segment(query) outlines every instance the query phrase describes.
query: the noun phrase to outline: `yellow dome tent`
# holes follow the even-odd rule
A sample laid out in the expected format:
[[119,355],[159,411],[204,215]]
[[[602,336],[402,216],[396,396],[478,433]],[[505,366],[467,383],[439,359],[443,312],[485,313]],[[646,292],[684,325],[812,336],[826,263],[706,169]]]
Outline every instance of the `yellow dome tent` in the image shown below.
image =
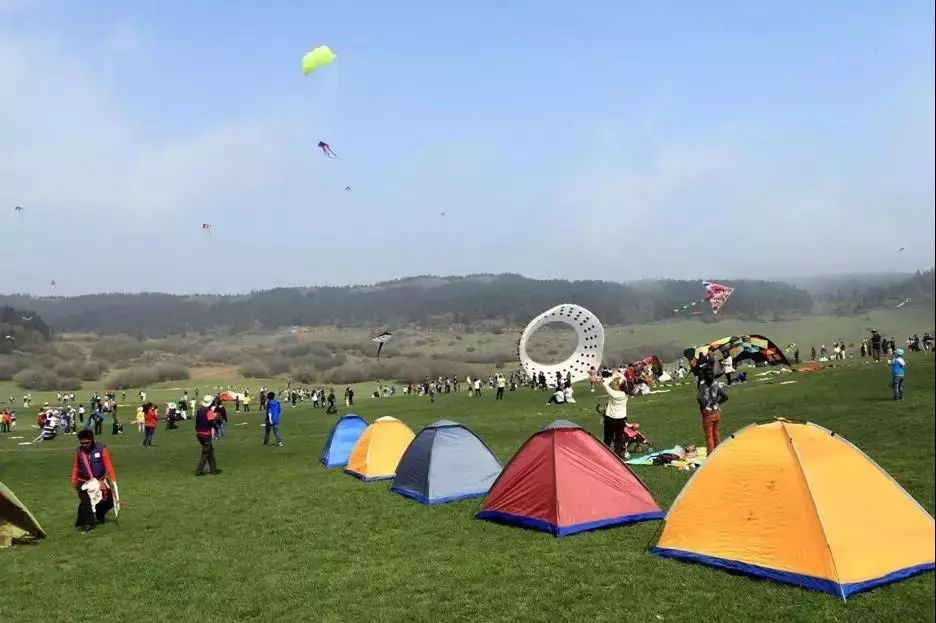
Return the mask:
[[0,481],[0,547],[9,547],[13,542],[44,538],[46,534],[32,514],[4,484]]
[[345,472],[366,481],[394,478],[400,459],[414,437],[414,433],[402,422],[392,417],[381,417],[374,421],[363,433],[352,449]]
[[934,519],[896,481],[855,446],[819,425],[779,420],[745,427],[720,446],[687,483],[668,512],[659,542],[651,551],[657,555],[687,560],[831,593],[844,599],[853,594],[934,569]]

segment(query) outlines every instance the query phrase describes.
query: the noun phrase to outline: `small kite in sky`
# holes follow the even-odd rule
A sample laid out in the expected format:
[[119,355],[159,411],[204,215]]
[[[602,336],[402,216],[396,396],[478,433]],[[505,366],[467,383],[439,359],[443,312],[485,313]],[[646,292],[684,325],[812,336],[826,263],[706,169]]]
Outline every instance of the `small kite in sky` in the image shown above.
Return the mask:
[[334,152],[329,144],[323,141],[319,141],[318,146],[322,151],[325,156],[331,158],[335,158],[339,156]]
[[346,191],[350,191],[352,190],[351,186],[346,186],[344,190]]
[[212,227],[212,225],[207,223],[203,223],[201,227],[202,230],[207,232],[208,235],[211,235]]
[[[727,301],[734,291],[734,288],[730,287],[714,282],[704,281],[703,284],[706,290],[706,297],[674,309],[672,313],[676,314],[686,309],[706,302],[710,303],[713,314],[717,314],[722,307]],[[701,313],[692,312],[691,315],[701,315]]]
[[5,338],[6,340],[15,341],[16,341],[16,338],[12,336],[8,335],[6,335]]
[[21,316],[21,319],[28,322],[29,320],[30,322],[33,318],[33,316]]
[[442,216],[446,216],[446,211],[445,213],[444,211],[439,214]]
[[57,281],[53,280],[50,282],[50,286],[56,286],[56,282]]
[[25,209],[21,206],[15,206],[14,211],[20,213],[22,213],[24,210]]
[[901,308],[907,304],[912,300],[909,297],[905,299],[896,306],[897,309]]
[[899,248],[898,252],[902,252],[906,249],[904,247],[900,247],[902,248]]
[[302,58],[301,64],[304,75],[308,75],[314,71],[322,67],[330,64],[336,59],[336,55],[332,51],[327,45],[322,45],[306,53]]
[[379,363],[380,354],[383,347],[385,343],[391,339],[392,335],[390,332],[385,331],[374,337],[370,339],[373,341],[378,343],[377,355],[377,360]]

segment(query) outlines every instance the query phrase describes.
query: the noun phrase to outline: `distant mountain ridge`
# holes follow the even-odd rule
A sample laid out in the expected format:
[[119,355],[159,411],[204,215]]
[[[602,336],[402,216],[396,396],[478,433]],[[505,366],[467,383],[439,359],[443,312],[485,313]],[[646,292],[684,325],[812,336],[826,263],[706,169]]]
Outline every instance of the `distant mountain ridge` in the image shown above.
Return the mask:
[[[241,295],[178,295],[154,293],[125,294],[113,293],[67,297],[34,297],[23,295],[0,295],[0,304],[37,311],[56,331],[112,333],[139,333],[156,336],[226,327],[232,331],[300,325],[326,325],[391,328],[408,325],[429,328],[460,326],[502,327],[523,325],[546,308],[569,301],[593,310],[606,324],[631,324],[671,319],[673,308],[705,297],[700,281],[663,280],[622,283],[602,281],[537,280],[514,274],[461,276],[421,275],[368,285],[278,288]],[[719,316],[761,317],[767,315],[811,314],[815,299],[806,289],[781,281],[745,280],[724,280],[737,289]],[[869,305],[895,295],[902,285],[878,286],[862,305]],[[924,291],[932,280],[932,270],[910,278],[916,288]]]

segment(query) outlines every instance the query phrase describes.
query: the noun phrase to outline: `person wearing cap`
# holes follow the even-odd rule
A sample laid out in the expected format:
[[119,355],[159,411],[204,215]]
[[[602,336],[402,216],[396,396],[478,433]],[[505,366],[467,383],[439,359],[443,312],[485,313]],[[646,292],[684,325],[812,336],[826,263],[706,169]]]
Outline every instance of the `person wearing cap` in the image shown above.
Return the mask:
[[[279,431],[279,425],[281,410],[281,406],[275,397],[275,393],[271,391],[267,394],[266,407],[266,417],[264,431],[264,436],[263,445],[268,445],[270,432],[272,428],[278,446],[282,448],[283,444]],[[332,401],[334,401],[334,397],[332,394]]]
[[904,395],[903,389],[906,363],[903,357],[904,353],[904,349],[897,348],[891,362],[893,396],[894,400],[902,400]]
[[201,446],[201,455],[196,470],[196,476],[202,476],[205,472],[204,470],[207,465],[211,474],[218,474],[222,471],[217,468],[212,443],[213,429],[211,408],[214,401],[213,396],[205,396],[202,401],[202,406],[197,409],[195,416],[195,429],[196,437]]
[[111,486],[116,486],[117,479],[108,448],[102,443],[95,443],[94,433],[89,429],[84,429],[78,432],[79,446],[74,455],[71,476],[71,485],[78,492],[79,504],[75,526],[82,532],[87,532],[93,529],[97,523],[105,523],[107,512],[114,507],[114,499],[105,478],[110,480]]

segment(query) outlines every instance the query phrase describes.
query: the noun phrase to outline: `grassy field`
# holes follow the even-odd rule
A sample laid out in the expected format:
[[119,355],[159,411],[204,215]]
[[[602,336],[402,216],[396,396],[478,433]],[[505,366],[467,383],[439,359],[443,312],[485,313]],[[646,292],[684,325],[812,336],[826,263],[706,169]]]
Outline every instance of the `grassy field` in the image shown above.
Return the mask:
[[[125,507],[118,526],[110,523],[83,537],[73,529],[76,498],[67,481],[75,438],[59,438],[45,445],[22,446],[0,434],[0,477],[37,515],[50,536],[42,544],[0,550],[4,580],[0,594],[0,621],[297,620],[334,621],[515,621],[519,620],[656,621],[695,619],[706,621],[933,621],[934,577],[931,573],[856,596],[844,603],[828,595],[652,556],[645,552],[660,526],[655,522],[608,529],[557,540],[549,535],[472,519],[478,500],[427,508],[389,492],[388,482],[366,483],[320,465],[318,457],[334,418],[304,406],[285,410],[282,428],[286,444],[283,448],[261,446],[261,416],[233,414],[228,437],[215,444],[222,475],[197,479],[193,474],[199,451],[188,422],[176,431],[157,430],[154,449],[143,449],[135,430],[121,437],[103,436],[115,458]],[[860,363],[792,377],[796,384],[782,385],[776,380],[735,386],[722,423],[726,432],[775,415],[811,420],[837,431],[869,454],[932,513],[934,508],[934,373],[932,355],[910,355],[905,402],[890,401],[886,367]],[[579,404],[546,408],[544,394],[521,390],[496,403],[491,395],[470,401],[465,394],[441,396],[433,405],[423,398],[359,399],[355,411],[371,419],[385,415],[397,416],[415,430],[439,418],[454,419],[474,429],[505,463],[529,436],[556,418],[571,418],[597,434],[600,425],[593,409],[598,398],[579,388]],[[632,400],[630,412],[658,447],[702,441],[691,389],[684,387]],[[689,474],[663,467],[641,467],[639,473],[664,509],[669,506]],[[32,433],[26,417],[17,434]]]

